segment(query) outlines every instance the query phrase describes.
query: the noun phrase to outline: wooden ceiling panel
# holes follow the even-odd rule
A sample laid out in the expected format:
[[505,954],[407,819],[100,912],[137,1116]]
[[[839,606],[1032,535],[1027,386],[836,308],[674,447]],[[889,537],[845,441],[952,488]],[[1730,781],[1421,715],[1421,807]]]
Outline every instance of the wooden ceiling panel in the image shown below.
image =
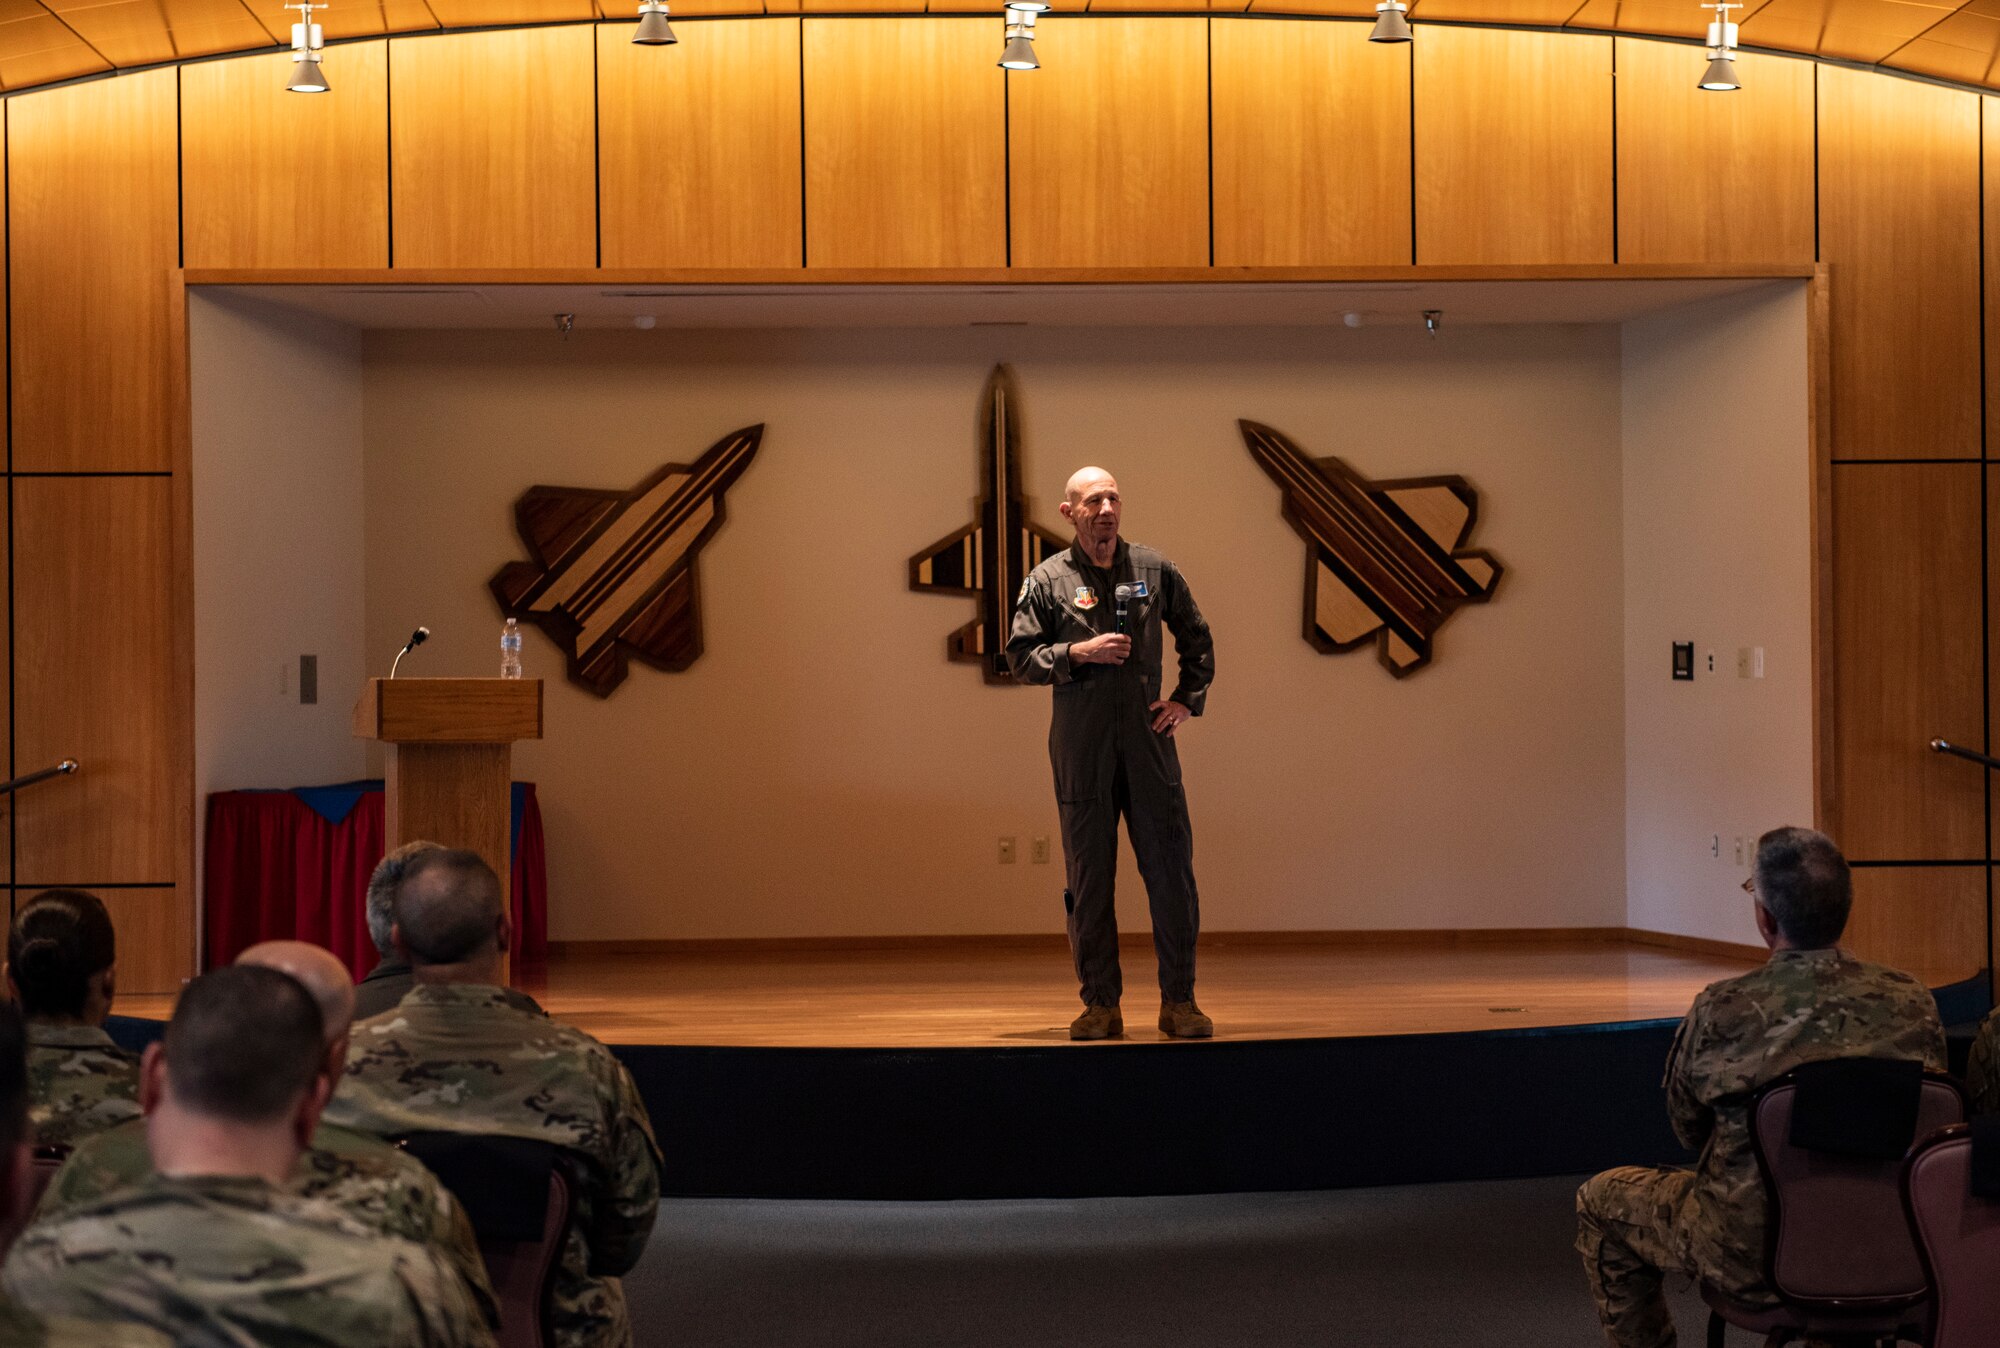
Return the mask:
[[1191,13],[1241,13],[1247,11],[1249,0],[1089,0],[1089,13],[1114,13],[1137,12],[1160,13],[1168,12]]
[[1900,70],[1958,82],[1995,88],[1996,75],[2000,75],[2000,0],[1974,0],[1887,58],[1883,64]]
[[91,3],[87,0],[45,0],[48,9],[115,67],[126,68],[237,50],[251,50],[273,44],[273,35],[237,0],[117,0],[113,3]]
[[1409,19],[1414,25],[1425,21],[1556,27],[1563,25],[1577,9],[1579,0],[1415,0],[1410,5]]
[[[338,3],[314,15],[329,42],[399,33],[419,32],[438,29],[441,25],[424,0],[370,0],[365,3]],[[289,44],[291,24],[297,20],[297,11],[285,9],[281,0],[241,0],[278,43]]]
[[1940,22],[1959,8],[1955,2],[1930,3],[1925,0],[1773,0],[1741,24],[1744,44],[1800,52],[1841,60],[1869,63],[1880,61]]
[[38,18],[26,18],[0,25],[0,88],[12,91],[112,70],[112,65],[53,16],[45,12]]
[[591,20],[597,16],[593,0],[429,0],[431,10],[444,28],[520,26]]
[[[294,17],[281,0],[0,0],[0,90],[10,91],[118,69],[285,45]],[[1739,16],[1746,46],[1865,63],[1988,89],[2000,89],[2000,0],[1751,0]],[[638,0],[343,0],[317,16],[330,42],[436,30],[631,20]],[[1538,27],[1699,40],[1709,16],[1692,0],[1411,0],[1412,22]],[[812,13],[917,13],[1000,16],[1000,0],[671,0],[675,17]],[[1055,0],[1056,13],[1179,13],[1302,15],[1364,21],[1373,17],[1375,0]]]
[[[1570,28],[1695,39],[1703,38],[1713,14],[1689,0],[1585,0],[1565,25]],[[1750,4],[1733,16],[1740,22],[1762,8],[1766,0],[1750,0]]]

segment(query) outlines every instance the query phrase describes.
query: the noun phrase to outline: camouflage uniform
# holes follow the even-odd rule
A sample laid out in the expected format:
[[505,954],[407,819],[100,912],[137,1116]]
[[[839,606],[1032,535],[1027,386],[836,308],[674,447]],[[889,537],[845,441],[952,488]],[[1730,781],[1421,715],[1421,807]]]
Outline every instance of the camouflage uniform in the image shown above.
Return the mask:
[[1918,1059],[1935,1069],[1943,1069],[1946,1049],[1934,1000],[1918,979],[1829,949],[1775,951],[1758,970],[1711,985],[1698,996],[1681,1026],[1668,1059],[1665,1086],[1672,1125],[1682,1144],[1701,1153],[1693,1170],[1622,1167],[1594,1177],[1579,1190],[1577,1241],[1609,1341],[1623,1348],[1670,1348],[1677,1340],[1661,1290],[1663,1272],[1692,1273],[1747,1302],[1773,1299],[1762,1275],[1766,1200],[1750,1137],[1749,1105],[1756,1088],[1806,1062],[1850,1055]]
[[33,1022],[27,1024],[27,1075],[30,1097],[30,1129],[36,1145],[68,1146],[116,1124],[139,1117],[138,1094],[139,1058],[118,1047],[101,1028],[86,1025],[64,1026]]
[[556,1348],[600,1348],[632,1342],[619,1275],[637,1264],[657,1212],[662,1161],[647,1113],[629,1073],[605,1046],[581,1031],[553,1021],[524,993],[487,985],[419,985],[393,1011],[356,1024],[351,1034],[346,1074],[326,1112],[339,1123],[387,1138],[428,1131],[518,1137],[553,1143],[584,1160],[589,1178],[576,1200],[552,1290],[551,1314]]
[[[299,1197],[323,1200],[371,1230],[428,1246],[458,1272],[490,1325],[499,1327],[498,1310],[474,1233],[459,1202],[420,1161],[375,1138],[322,1122],[295,1168],[287,1191]],[[142,1120],[105,1131],[79,1145],[52,1179],[35,1214],[37,1223],[58,1220],[119,1190],[142,1184],[154,1175]]]
[[7,1348],[173,1348],[172,1341],[157,1332],[137,1325],[44,1318],[0,1298],[0,1344]]
[[1996,1009],[1983,1023],[1971,1047],[1965,1080],[1971,1115],[1975,1117],[2000,1113],[2000,1009]]
[[31,1311],[138,1323],[158,1329],[190,1348],[236,1348],[247,1343],[284,1348],[489,1348],[494,1337],[452,1270],[426,1248],[367,1229],[323,1202],[290,1196],[251,1176],[154,1177],[60,1219],[31,1227],[16,1243],[1,1274],[8,1294]]

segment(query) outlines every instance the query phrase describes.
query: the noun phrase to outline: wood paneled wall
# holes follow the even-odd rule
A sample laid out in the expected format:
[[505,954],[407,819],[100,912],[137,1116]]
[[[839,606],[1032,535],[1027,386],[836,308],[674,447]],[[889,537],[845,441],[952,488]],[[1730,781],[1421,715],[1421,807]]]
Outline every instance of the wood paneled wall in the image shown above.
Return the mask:
[[129,918],[120,985],[132,991],[167,991],[193,968],[185,797],[191,731],[181,699],[187,654],[175,493],[185,487],[179,430],[177,304],[170,273],[181,261],[179,70],[166,69],[13,100],[7,112],[10,377],[9,547],[10,765],[19,774],[75,757],[83,771],[27,789],[13,802],[6,884],[15,895],[55,885],[103,886]]
[[[68,753],[90,758],[84,777],[23,796],[9,833],[8,881],[114,886],[179,971],[192,937],[184,634],[166,632],[185,597],[185,472],[177,456],[168,273],[180,260],[209,267],[1066,267],[1572,263],[1829,264],[1829,598],[1822,610],[1825,821],[1863,866],[1855,939],[1865,953],[1949,977],[1978,965],[2000,801],[1979,769],[1926,754],[1931,734],[1993,748],[2000,638],[1986,615],[2000,572],[2000,502],[1986,457],[2000,434],[1983,401],[1981,359],[2000,253],[1982,194],[2000,193],[2000,128],[1977,95],[1861,71],[1746,54],[1740,94],[1698,95],[1699,50],[1620,37],[1424,26],[1411,47],[1371,47],[1363,24],[1213,15],[1054,17],[1040,25],[1040,72],[1001,74],[999,16],[753,17],[683,22],[677,48],[633,49],[626,23],[392,39],[329,51],[330,97],[283,96],[283,57],[263,54],[24,95],[6,105],[12,618],[8,633],[12,764]],[[1986,348],[2000,398],[2000,334]]]
[[1204,266],[1209,262],[1208,22],[1200,17],[1138,17],[1107,20],[1076,17],[1044,20],[1039,41],[1054,55],[1041,71],[1008,73],[1011,257],[1015,265],[1054,267],[1133,266]]
[[1410,45],[1357,42],[1349,25],[1277,20],[1211,25],[1214,262],[1219,266],[1390,265],[1412,263]]
[[1486,29],[1426,27],[1422,42],[1414,42],[1416,259],[1419,264],[1607,264],[1615,262],[1612,38],[1577,36],[1550,41],[1547,34]]

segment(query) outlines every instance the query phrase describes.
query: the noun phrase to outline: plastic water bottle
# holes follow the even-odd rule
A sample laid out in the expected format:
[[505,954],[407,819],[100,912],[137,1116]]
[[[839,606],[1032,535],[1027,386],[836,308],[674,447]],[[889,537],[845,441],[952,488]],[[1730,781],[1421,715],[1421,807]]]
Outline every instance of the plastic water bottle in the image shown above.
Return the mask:
[[500,643],[502,656],[501,677],[505,679],[519,679],[523,677],[522,654],[522,636],[516,619],[510,617],[506,620]]

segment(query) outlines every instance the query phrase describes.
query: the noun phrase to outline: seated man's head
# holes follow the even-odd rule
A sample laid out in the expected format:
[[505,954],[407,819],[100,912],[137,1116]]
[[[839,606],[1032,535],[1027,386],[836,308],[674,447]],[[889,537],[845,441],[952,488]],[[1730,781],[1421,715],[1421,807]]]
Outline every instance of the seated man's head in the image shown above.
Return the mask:
[[321,1012],[325,1046],[322,1072],[336,1083],[345,1063],[349,1032],[355,1013],[354,983],[345,965],[327,949],[303,941],[281,940],[260,943],[243,951],[234,962],[238,965],[275,969],[296,979],[312,997]]
[[162,1040],[148,1047],[142,1061],[140,1095],[155,1163],[162,1173],[261,1173],[281,1182],[313,1133],[329,1091],[324,1065],[324,1023],[317,1003],[297,979],[274,968],[235,964],[195,978],[182,990]]
[[366,923],[372,940],[382,958],[393,958],[396,953],[393,937],[394,915],[393,903],[395,891],[405,876],[413,859],[431,851],[445,850],[438,843],[420,840],[407,843],[390,852],[377,864],[368,883],[365,900]]
[[508,947],[511,931],[496,873],[477,853],[468,850],[440,849],[413,858],[396,890],[394,903],[396,944],[418,973],[431,975],[431,981],[497,982],[500,956]]
[[115,991],[115,932],[103,903],[93,895],[80,890],[54,889],[38,894],[18,911],[9,929],[5,976],[13,997],[29,1020],[101,1024],[109,1011]]
[[1759,839],[1751,883],[1760,933],[1773,949],[1819,949],[1836,945],[1846,925],[1853,898],[1849,866],[1832,840],[1822,833],[1794,826],[1770,830]]

